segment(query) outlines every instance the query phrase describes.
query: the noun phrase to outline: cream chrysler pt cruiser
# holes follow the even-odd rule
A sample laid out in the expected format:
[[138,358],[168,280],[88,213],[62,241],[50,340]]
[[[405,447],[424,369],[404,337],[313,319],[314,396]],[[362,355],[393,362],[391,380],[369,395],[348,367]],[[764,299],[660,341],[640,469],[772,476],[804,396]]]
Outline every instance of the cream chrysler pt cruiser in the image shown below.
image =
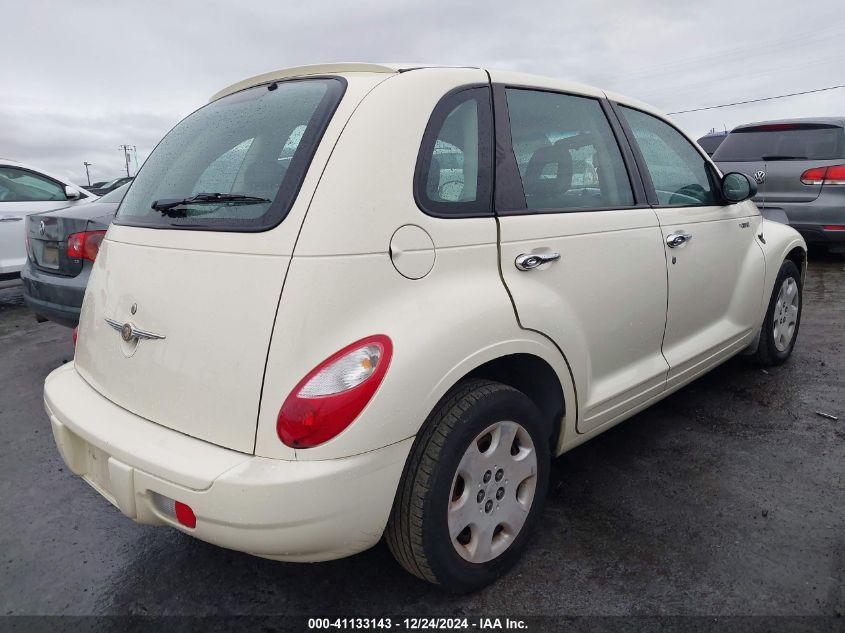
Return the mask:
[[100,248],[82,310],[74,359],[45,379],[45,402],[59,450],[68,466],[129,517],[141,523],[171,526],[205,541],[270,559],[317,562],[362,552],[384,538],[400,564],[419,577],[453,591],[469,591],[493,581],[516,562],[541,514],[552,459],[649,406],[736,354],[745,353],[766,364],[782,363],[792,352],[800,321],[806,243],[788,226],[766,222],[749,199],[755,188],[741,173],[723,174],[671,121],[643,103],[590,87],[529,75],[472,68],[339,64],[295,68],[261,75],[227,87],[170,131],[145,163]]

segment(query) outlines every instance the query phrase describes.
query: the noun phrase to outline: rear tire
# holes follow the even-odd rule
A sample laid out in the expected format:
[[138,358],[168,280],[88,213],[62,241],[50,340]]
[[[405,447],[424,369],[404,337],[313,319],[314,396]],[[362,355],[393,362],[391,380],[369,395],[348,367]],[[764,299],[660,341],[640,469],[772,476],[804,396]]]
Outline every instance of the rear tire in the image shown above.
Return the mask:
[[784,362],[791,354],[797,338],[803,305],[802,292],[803,288],[800,271],[793,261],[785,260],[782,265],[775,283],[763,325],[757,350],[753,357],[756,363],[763,366],[773,366]]
[[540,514],[546,495],[550,464],[549,440],[550,430],[535,404],[522,392],[500,383],[475,379],[460,383],[445,396],[431,414],[418,435],[401,479],[385,534],[388,546],[396,560],[410,573],[453,592],[473,591],[491,583],[513,566],[524,549]]

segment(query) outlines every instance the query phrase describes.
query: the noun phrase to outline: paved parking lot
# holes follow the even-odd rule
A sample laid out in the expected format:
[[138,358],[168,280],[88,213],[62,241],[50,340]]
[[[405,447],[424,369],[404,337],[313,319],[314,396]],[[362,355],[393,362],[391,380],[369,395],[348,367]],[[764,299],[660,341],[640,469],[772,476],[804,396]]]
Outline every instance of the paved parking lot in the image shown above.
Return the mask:
[[[533,546],[513,573],[486,590],[464,597],[447,596],[407,575],[394,563],[384,545],[347,560],[312,565],[278,564],[211,546],[171,530],[133,524],[66,469],[57,454],[42,406],[42,378],[73,355],[69,330],[49,323],[38,324],[22,305],[18,287],[0,290],[0,614],[164,614],[431,615],[825,615],[845,615],[845,355],[845,274],[842,260],[815,256],[805,290],[805,311],[795,355],[786,365],[763,372],[735,359],[644,413],[555,461],[546,511]],[[838,416],[836,422],[815,412]]]

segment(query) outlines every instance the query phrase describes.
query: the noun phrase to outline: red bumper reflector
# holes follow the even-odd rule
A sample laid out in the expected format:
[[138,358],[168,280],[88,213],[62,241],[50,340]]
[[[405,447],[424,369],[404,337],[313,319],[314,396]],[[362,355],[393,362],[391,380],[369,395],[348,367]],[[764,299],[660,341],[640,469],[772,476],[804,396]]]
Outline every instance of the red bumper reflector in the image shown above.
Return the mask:
[[196,528],[196,517],[192,509],[186,504],[176,501],[175,504],[175,512],[177,520],[180,524],[190,528]]

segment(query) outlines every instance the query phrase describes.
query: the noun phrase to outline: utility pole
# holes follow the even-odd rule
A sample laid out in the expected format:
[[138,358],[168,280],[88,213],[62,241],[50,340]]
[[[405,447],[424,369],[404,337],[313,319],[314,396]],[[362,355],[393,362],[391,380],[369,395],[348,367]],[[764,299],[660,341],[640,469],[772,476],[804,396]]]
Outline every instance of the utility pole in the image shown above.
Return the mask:
[[86,161],[85,160],[84,164],[86,171],[86,175],[89,188],[91,185],[90,176],[88,168],[93,164]]
[[126,172],[127,173],[127,177],[131,176],[130,171],[130,151],[135,146],[126,145],[128,144],[124,144],[118,147],[123,151],[124,155]]

